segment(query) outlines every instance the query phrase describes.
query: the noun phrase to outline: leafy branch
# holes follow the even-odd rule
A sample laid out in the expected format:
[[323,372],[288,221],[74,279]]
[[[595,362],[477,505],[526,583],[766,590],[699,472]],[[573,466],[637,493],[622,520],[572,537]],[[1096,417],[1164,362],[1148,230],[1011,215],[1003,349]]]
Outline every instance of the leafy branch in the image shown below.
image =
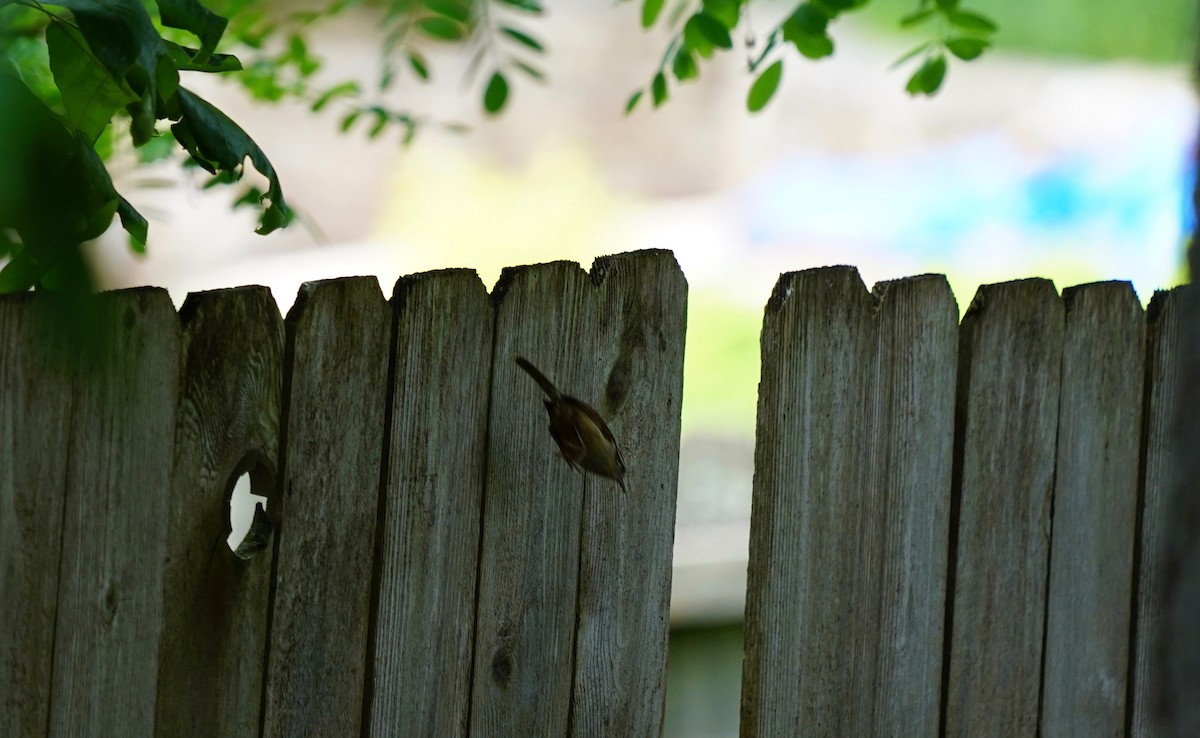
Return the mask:
[[[634,92],[626,103],[625,112],[630,114],[647,94],[656,109],[668,100],[671,77],[678,83],[692,82],[700,77],[700,63],[718,52],[732,50],[737,29],[745,22],[749,0],[702,0],[698,4],[686,0],[676,5],[667,23],[678,28],[647,87]],[[782,80],[785,50],[789,45],[802,57],[815,61],[832,55],[836,47],[828,27],[842,15],[865,7],[871,0],[808,0],[800,3],[767,35],[761,51],[756,51],[756,38],[752,31],[745,33],[748,71],[755,76],[747,94],[746,107],[751,113],[762,110],[776,93]],[[897,66],[919,57],[921,62],[905,86],[910,94],[932,96],[942,87],[948,68],[948,55],[967,62],[977,58],[989,47],[997,26],[982,14],[962,9],[960,0],[919,0],[917,9],[900,20],[900,27],[933,26],[934,36],[897,60]],[[648,29],[658,24],[665,7],[665,0],[642,0],[641,26]]]
[[[241,179],[246,158],[270,183],[255,203],[260,211],[260,234],[285,226],[292,217],[274,170],[260,148],[233,121],[180,85],[180,71],[223,73],[242,69],[236,57],[215,51],[226,29],[226,21],[194,0],[157,0],[158,25],[140,0],[56,0],[51,6],[35,0],[0,0],[0,109],[4,109],[0,150],[0,254],[10,259],[0,272],[0,292],[55,285],[61,270],[79,271],[78,245],[101,235],[118,215],[134,250],[143,251],[148,233],[147,221],[115,188],[100,154],[112,149],[110,123],[116,118],[128,118],[128,134],[134,147],[147,147],[166,135],[158,126],[163,121],[191,160],[225,183]],[[196,48],[162,36],[158,26],[179,30],[199,42]]]

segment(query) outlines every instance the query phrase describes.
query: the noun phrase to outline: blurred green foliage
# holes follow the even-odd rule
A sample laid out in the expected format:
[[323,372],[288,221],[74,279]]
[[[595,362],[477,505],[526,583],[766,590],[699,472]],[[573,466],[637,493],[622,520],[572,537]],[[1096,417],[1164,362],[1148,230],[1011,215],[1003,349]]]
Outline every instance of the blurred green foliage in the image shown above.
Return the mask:
[[[1168,63],[1188,62],[1192,58],[1196,32],[1197,4],[1192,0],[1150,0],[1146,2],[1132,2],[1128,0],[973,0],[972,6],[994,20],[1002,30],[995,38],[996,46],[1009,51],[1019,51],[1042,55],[1058,55],[1100,60],[1127,59]],[[912,9],[915,0],[874,0],[872,12],[864,15],[864,20],[882,32],[892,33],[896,31],[895,17]]]
[[685,376],[682,423],[685,434],[701,430],[739,436],[754,436],[760,357],[759,332],[763,310],[750,308],[734,302],[719,292],[692,290],[688,302],[688,325],[684,372]]

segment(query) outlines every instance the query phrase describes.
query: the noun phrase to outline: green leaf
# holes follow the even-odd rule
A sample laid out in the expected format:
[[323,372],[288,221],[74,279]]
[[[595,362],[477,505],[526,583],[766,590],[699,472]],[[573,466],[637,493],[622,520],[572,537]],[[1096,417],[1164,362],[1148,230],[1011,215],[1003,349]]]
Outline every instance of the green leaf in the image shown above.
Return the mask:
[[467,24],[470,18],[470,5],[459,0],[424,0],[424,4],[427,9],[433,13],[458,22],[462,24]]
[[137,99],[125,107],[131,118],[131,133],[135,145],[141,145],[153,136],[159,101],[169,102],[178,87],[178,71],[165,44],[140,0],[55,0],[54,4],[71,10],[76,24],[92,53],[114,79],[127,85]]
[[700,11],[689,18],[684,28],[684,38],[689,47],[698,49],[702,44],[695,43],[696,39],[702,39],[712,46],[725,49],[732,48],[732,40],[728,29],[712,16]]
[[540,14],[544,11],[542,5],[536,0],[498,0],[503,4],[507,5],[513,8],[533,14]]
[[912,76],[906,86],[906,91],[913,95],[922,94],[928,96],[934,94],[940,87],[944,79],[947,69],[946,57],[941,53],[928,58]]
[[924,52],[933,46],[936,42],[932,41],[928,41],[917,46],[907,52],[895,61],[889,68],[894,69]]
[[704,12],[718,20],[726,28],[732,30],[738,23],[741,5],[740,0],[703,0],[702,5]]
[[653,107],[658,108],[668,99],[668,90],[666,77],[662,72],[658,72],[653,79],[651,87]]
[[34,261],[33,256],[30,249],[25,249],[14,256],[0,271],[0,294],[25,292],[35,285],[51,264],[40,264]]
[[353,81],[346,81],[324,91],[318,97],[311,105],[312,112],[318,112],[324,108],[334,98],[346,96],[355,96],[361,93],[359,85]]
[[625,107],[625,114],[628,115],[634,110],[644,95],[644,90],[638,90],[633,93],[627,101]]
[[513,66],[525,73],[526,75],[535,80],[540,82],[545,80],[545,75],[541,70],[519,59],[514,59],[512,62]]
[[690,49],[703,58],[708,59],[713,56],[716,47],[704,36],[693,29],[690,34],[685,24],[684,33],[682,37],[683,41],[683,46]]
[[946,48],[955,56],[962,60],[969,61],[978,57],[987,49],[990,44],[989,40],[977,38],[964,37],[951,39],[945,42]]
[[348,131],[353,125],[361,114],[361,110],[356,109],[347,114],[340,123],[340,130],[344,133]]
[[412,122],[404,122],[405,128],[404,133],[401,138],[401,145],[406,147],[412,143],[418,132],[418,127],[416,123]]
[[163,41],[172,60],[180,71],[195,71],[213,73],[223,73],[241,71],[243,67],[239,59],[235,55],[218,53],[210,55],[206,60],[201,61],[200,51],[192,48],[182,46],[170,41]]
[[650,28],[657,20],[664,6],[664,0],[644,0],[642,7],[641,22],[643,28]]
[[832,38],[827,35],[821,36],[801,36],[793,39],[793,44],[802,55],[810,59],[818,59],[830,56],[834,51],[834,44]]
[[303,36],[297,33],[292,33],[289,38],[289,48],[287,56],[294,60],[302,60],[308,57],[308,51],[307,44]]
[[168,158],[177,148],[177,143],[169,130],[156,136],[142,146],[137,149],[139,163],[146,164]]
[[[53,111],[65,114],[60,93],[50,68],[48,50],[43,38],[19,37],[7,37],[0,44],[0,73],[6,72],[11,76],[21,80],[37,97],[44,101]],[[39,13],[36,33],[45,26],[44,15]],[[3,28],[4,19],[0,19],[0,28]]]
[[129,235],[130,248],[136,253],[146,254],[146,243],[148,239],[148,224],[146,220],[125,198],[118,196],[117,212],[123,227]]
[[527,34],[515,28],[504,26],[500,30],[510,38],[536,52],[544,52],[544,48],[540,42]]
[[417,52],[409,50],[406,54],[410,66],[417,77],[423,81],[428,81],[430,77],[428,66],[423,56]]
[[188,31],[197,37],[202,46],[195,57],[195,64],[203,65],[214,52],[224,33],[228,23],[227,19],[209,10],[196,0],[157,0],[161,21],[164,26]]
[[68,122],[94,142],[108,124],[117,110],[138,99],[127,86],[114,79],[105,67],[91,54],[83,37],[76,28],[65,23],[53,22],[46,28],[45,37],[50,56],[50,67],[62,96]]
[[421,19],[418,23],[418,28],[430,37],[448,41],[457,41],[463,38],[465,34],[465,29],[461,24],[443,17],[434,16]]
[[484,91],[483,100],[484,109],[490,115],[496,115],[502,110],[507,102],[509,91],[507,79],[500,71],[495,71],[491,77]]
[[6,231],[5,242],[12,242],[14,232],[22,247],[0,276],[0,292],[22,290],[42,281],[62,260],[77,252],[78,243],[96,238],[108,229],[121,200],[102,161],[88,137],[69,127],[16,77],[0,72],[0,159],[0,230]]
[[265,234],[287,225],[291,218],[291,212],[284,200],[281,187],[275,171],[264,153],[249,136],[220,110],[181,86],[177,94],[181,119],[171,127],[175,137],[201,167],[214,174],[223,173],[235,180],[240,178],[245,159],[249,158],[254,167],[268,180],[269,187],[260,204],[262,211],[258,233]]
[[368,139],[376,139],[384,130],[390,118],[388,112],[379,106],[373,106],[368,110],[375,115],[375,120],[368,132]]
[[157,0],[161,21],[166,26],[191,32],[201,41],[201,48],[194,61],[198,64],[203,64],[212,55],[225,31],[228,21],[223,17],[212,12],[195,0]]
[[681,47],[675,55],[672,66],[672,71],[678,81],[684,82],[698,78],[699,74],[698,66],[692,53],[687,47]]
[[800,36],[820,36],[825,35],[830,17],[811,3],[806,3],[799,6],[782,25],[785,40],[794,43],[794,38]]
[[751,87],[748,93],[746,105],[749,112],[757,112],[763,109],[775,94],[781,81],[783,66],[782,60],[777,60],[766,69],[756,80]]
[[948,14],[947,18],[951,25],[962,30],[983,33],[994,33],[997,29],[995,23],[986,17],[976,13],[965,11],[955,11]]
[[909,28],[921,24],[933,16],[936,11],[932,8],[928,8],[914,12],[904,16],[900,20],[899,24],[901,28]]
[[958,7],[960,0],[936,0],[937,7],[944,10],[952,10]]

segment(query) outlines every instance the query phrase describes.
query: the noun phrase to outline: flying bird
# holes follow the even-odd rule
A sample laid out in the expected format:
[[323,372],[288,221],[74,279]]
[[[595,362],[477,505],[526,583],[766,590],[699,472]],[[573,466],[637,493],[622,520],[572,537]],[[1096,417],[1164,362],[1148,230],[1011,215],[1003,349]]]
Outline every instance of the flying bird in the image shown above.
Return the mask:
[[604,420],[594,408],[577,398],[562,394],[544,374],[525,358],[519,356],[514,359],[518,365],[531,376],[547,396],[544,402],[549,418],[549,431],[558,446],[565,461],[574,469],[587,471],[617,481],[624,494],[626,490],[624,482],[625,465],[613,434]]

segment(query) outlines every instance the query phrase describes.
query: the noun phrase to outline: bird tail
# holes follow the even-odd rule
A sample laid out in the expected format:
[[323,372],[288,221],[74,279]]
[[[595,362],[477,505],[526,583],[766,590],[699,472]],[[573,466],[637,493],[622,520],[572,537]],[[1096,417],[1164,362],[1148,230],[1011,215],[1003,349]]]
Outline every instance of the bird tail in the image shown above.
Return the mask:
[[560,393],[553,383],[530,362],[522,356],[516,356],[515,361],[525,372],[529,374],[552,401],[557,401],[560,397]]

